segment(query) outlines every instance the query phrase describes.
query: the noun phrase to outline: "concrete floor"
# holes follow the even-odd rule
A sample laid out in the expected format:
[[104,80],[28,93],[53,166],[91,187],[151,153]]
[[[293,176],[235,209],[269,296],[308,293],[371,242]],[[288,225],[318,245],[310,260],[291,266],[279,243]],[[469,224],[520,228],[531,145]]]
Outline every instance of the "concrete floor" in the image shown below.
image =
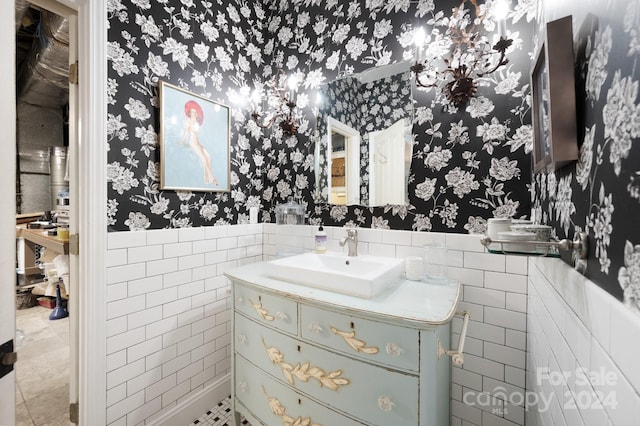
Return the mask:
[[69,404],[69,317],[52,321],[48,317],[53,310],[39,306],[31,308],[16,311],[16,328],[24,333],[24,339],[18,343],[16,370],[17,383],[16,392],[16,426],[69,426],[68,408]]

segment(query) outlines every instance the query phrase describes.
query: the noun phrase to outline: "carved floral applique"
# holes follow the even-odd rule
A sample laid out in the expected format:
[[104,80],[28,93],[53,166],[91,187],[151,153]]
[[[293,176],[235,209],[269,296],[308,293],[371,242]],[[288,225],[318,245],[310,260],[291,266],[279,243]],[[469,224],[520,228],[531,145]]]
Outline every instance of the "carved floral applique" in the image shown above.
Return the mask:
[[275,319],[274,316],[270,315],[266,309],[264,309],[261,302],[255,303],[253,301],[249,300],[249,301],[261,318],[267,321],[272,321]]
[[326,373],[323,369],[316,367],[312,367],[309,362],[302,363],[297,363],[295,366],[289,363],[285,362],[285,357],[279,349],[273,346],[269,347],[263,339],[263,344],[266,350],[268,356],[272,363],[280,366],[285,377],[290,384],[294,386],[294,377],[306,383],[310,379],[315,379],[321,386],[332,390],[336,390],[341,386],[348,385],[350,381],[342,376],[342,371],[338,370]]
[[341,336],[349,346],[357,352],[361,352],[369,354],[377,354],[379,351],[378,347],[373,346],[371,347],[367,347],[365,342],[356,338],[355,337],[355,331],[346,332],[338,330],[334,327],[331,327],[331,332],[335,334]]
[[294,418],[286,414],[286,409],[278,399],[269,395],[263,386],[263,391],[267,397],[269,406],[272,412],[277,416],[283,421],[284,426],[323,426],[317,423],[313,423],[310,417],[304,418],[300,416],[294,419]]

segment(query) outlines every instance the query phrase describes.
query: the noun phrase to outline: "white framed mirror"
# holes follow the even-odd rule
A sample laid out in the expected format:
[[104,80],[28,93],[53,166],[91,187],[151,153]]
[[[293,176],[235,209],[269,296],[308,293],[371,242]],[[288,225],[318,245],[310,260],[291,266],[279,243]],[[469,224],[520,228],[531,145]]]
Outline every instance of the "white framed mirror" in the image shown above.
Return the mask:
[[316,174],[316,194],[319,200],[336,205],[358,205],[363,206],[408,205],[408,180],[413,148],[413,136],[412,132],[414,105],[409,64],[403,62],[367,70],[359,74],[341,78],[324,85],[320,90],[317,125],[315,158]]

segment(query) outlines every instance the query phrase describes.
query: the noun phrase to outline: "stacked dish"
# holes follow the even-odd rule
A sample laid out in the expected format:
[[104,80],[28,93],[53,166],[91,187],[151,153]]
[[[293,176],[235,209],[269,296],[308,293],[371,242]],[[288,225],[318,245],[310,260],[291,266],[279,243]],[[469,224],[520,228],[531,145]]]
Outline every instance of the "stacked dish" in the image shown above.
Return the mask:
[[536,248],[535,245],[524,243],[526,241],[536,241],[536,234],[530,232],[515,230],[509,231],[502,232],[498,233],[500,240],[508,241],[512,241],[515,243],[503,243],[502,246],[504,251],[520,252],[527,253],[536,252]]
[[510,229],[514,231],[529,232],[535,234],[535,240],[540,241],[549,241],[551,238],[551,233],[552,227],[548,225],[534,224],[512,224]]
[[[509,231],[513,221],[509,218],[489,218],[487,222],[487,235],[493,240],[497,240],[501,239],[499,233]],[[489,250],[499,251],[503,250],[500,243],[493,243],[488,246]]]
[[[552,227],[548,225],[534,224],[518,224],[510,226],[513,231],[528,232],[534,234],[534,240],[537,241],[549,242],[551,239],[551,235]],[[550,249],[548,246],[537,245],[539,246],[534,247],[534,252],[542,254],[548,254]]]

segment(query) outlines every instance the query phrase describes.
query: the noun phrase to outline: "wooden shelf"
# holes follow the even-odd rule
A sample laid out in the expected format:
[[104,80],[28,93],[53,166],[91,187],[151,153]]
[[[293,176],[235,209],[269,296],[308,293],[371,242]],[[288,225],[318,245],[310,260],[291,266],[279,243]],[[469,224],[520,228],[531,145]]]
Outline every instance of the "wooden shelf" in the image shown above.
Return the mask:
[[60,238],[56,235],[48,235],[46,229],[27,229],[25,224],[16,226],[16,237],[22,237],[25,241],[25,248],[24,252],[25,260],[25,275],[40,274],[40,269],[35,264],[35,244],[39,245],[59,254],[69,254],[69,240]]

